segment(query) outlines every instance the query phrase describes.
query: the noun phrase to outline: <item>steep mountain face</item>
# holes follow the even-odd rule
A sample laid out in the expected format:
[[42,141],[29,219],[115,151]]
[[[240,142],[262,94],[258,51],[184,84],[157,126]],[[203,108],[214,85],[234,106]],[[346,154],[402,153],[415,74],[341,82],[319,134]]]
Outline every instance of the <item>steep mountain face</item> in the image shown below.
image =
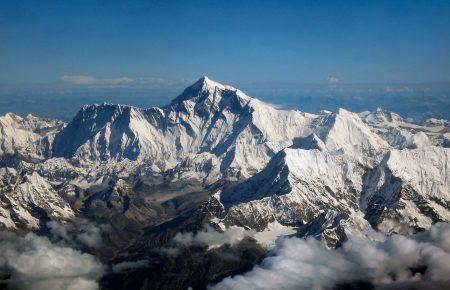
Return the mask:
[[[203,77],[165,107],[144,109],[129,106],[108,104],[83,106],[73,120],[66,125],[62,122],[42,119],[30,115],[24,118],[10,114],[0,117],[0,228],[18,232],[37,231],[50,234],[49,221],[54,221],[69,228],[81,219],[109,226],[102,248],[87,249],[109,263],[128,263],[144,260],[153,262],[141,269],[133,269],[117,274],[113,273],[103,282],[106,288],[119,288],[125,285],[146,289],[152,285],[189,286],[189,280],[203,288],[200,276],[211,282],[242,271],[258,261],[280,236],[295,235],[302,237],[314,236],[325,240],[330,247],[339,246],[349,235],[376,236],[380,232],[405,234],[425,230],[437,221],[450,221],[449,146],[449,121],[432,119],[418,125],[403,119],[395,113],[381,110],[356,114],[343,109],[333,112],[323,111],[316,115],[293,110],[278,110],[229,86],[225,86]],[[210,247],[195,240],[199,232],[203,243],[209,238],[221,241],[230,237],[230,229],[239,231],[245,237],[238,243]],[[171,282],[172,274],[161,271],[176,271],[180,260],[193,262],[199,267],[195,271],[183,270],[182,279]],[[171,248],[178,233],[187,239],[181,250]],[[246,257],[238,262],[232,259],[222,264],[222,258],[238,254]],[[175,250],[180,252],[179,257],[169,255]]]
[[0,221],[7,229],[36,230],[43,226],[48,220],[65,221],[73,219],[75,215],[69,203],[61,197],[45,179],[35,172],[30,175],[22,175],[12,168],[0,168],[0,180],[2,184],[0,194]]
[[220,194],[220,202],[229,209],[224,222],[230,224],[238,223],[244,226],[263,230],[270,223],[276,221],[282,224],[294,226],[306,224],[315,218],[319,213],[329,210],[335,210],[350,213],[358,209],[359,192],[361,192],[363,168],[346,155],[327,151],[295,149],[285,149],[276,156],[263,171],[241,185]]
[[366,176],[365,186],[361,201],[361,208],[366,213],[366,217],[375,228],[387,233],[408,233],[429,228],[433,223],[450,220],[450,183],[449,179],[450,173],[448,169],[450,165],[450,150],[432,146],[419,149],[409,150],[392,150],[385,157],[378,167]]
[[25,159],[29,161],[44,159],[50,150],[50,146],[53,140],[54,134],[64,126],[64,123],[59,121],[42,119],[31,115],[26,116],[25,118],[9,113],[4,116],[0,116],[0,164],[15,161],[12,159]]
[[[353,234],[368,234],[374,229],[390,234],[395,233],[407,234],[426,229],[436,222],[450,220],[449,210],[450,198],[448,179],[449,157],[450,149],[431,146],[420,149],[391,149],[379,164],[372,168],[358,162],[356,158],[340,152],[296,149],[285,149],[274,158],[265,169],[245,182],[231,189],[218,192],[214,197],[222,206],[219,223],[228,226],[237,225],[262,231],[268,228],[269,223],[277,222],[285,226],[299,227],[301,233],[311,234],[311,227],[317,227],[317,222],[323,223],[328,221],[332,229],[337,229],[337,225],[332,225],[337,217],[348,222],[351,227],[345,227],[341,238],[345,238],[345,232]],[[317,234],[324,234],[323,228]],[[335,243],[334,237],[330,239],[331,243]]]
[[[291,148],[285,149],[275,156],[265,169],[245,182],[229,190],[219,191],[213,198],[213,202],[219,202],[222,207],[218,223],[226,226],[237,225],[264,231],[273,221],[285,226],[297,227],[299,235],[321,235],[332,245],[345,238],[346,233],[368,235],[374,229],[390,234],[395,233],[411,233],[429,228],[433,222],[450,221],[449,210],[450,194],[448,182],[449,149],[421,144],[421,149],[393,149],[388,135],[382,135],[387,141],[375,134],[381,130],[383,122],[400,122],[401,118],[392,112],[389,118],[380,110],[365,116],[364,121],[378,127],[370,129],[357,115],[339,109],[337,113],[317,118],[316,134],[297,140]],[[425,128],[418,125],[414,127],[427,131],[436,143],[441,136],[434,132],[447,132],[441,128]],[[403,142],[399,147],[405,147]]]
[[276,152],[291,144],[293,138],[309,133],[308,127],[314,116],[296,111],[285,111],[277,110],[255,99],[250,98],[237,89],[219,84],[204,77],[187,89],[169,105],[161,108],[143,109],[118,105],[85,106],[69,124],[56,136],[53,148],[53,156],[72,157],[83,160],[122,160],[126,158],[131,160],[148,161],[158,170],[165,171],[174,167],[186,158],[193,158],[200,153],[208,153],[220,160],[220,172],[232,171],[248,177],[252,172],[259,171]]
[[326,117],[321,120],[321,124],[324,129],[324,131],[319,135],[326,145],[327,149],[332,150],[342,149],[345,151],[359,150],[368,155],[378,154],[389,148],[389,145],[377,135],[371,131],[369,127],[365,125],[357,114],[349,112],[343,109],[338,109],[336,113],[327,115]]

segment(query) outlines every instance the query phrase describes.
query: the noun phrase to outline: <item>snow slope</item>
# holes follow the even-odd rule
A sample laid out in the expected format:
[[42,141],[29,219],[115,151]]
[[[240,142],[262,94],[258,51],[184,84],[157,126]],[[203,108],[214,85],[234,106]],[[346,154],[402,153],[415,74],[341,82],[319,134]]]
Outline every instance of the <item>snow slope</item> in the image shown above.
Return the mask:
[[450,166],[450,149],[430,146],[418,149],[391,150],[376,169],[367,175],[363,195],[361,201],[361,207],[366,213],[366,217],[374,227],[389,233],[395,232],[406,233],[416,230],[422,230],[430,227],[432,223],[440,221],[450,221],[450,174],[448,170]]
[[6,228],[30,230],[31,229],[39,229],[48,219],[60,221],[73,219],[75,215],[69,203],[61,197],[45,179],[35,172],[30,175],[21,176],[17,171],[11,168],[0,168],[0,177],[2,185],[0,192],[0,202],[1,206],[0,213],[0,221]]
[[49,151],[49,147],[56,131],[61,129],[64,123],[59,121],[43,119],[30,115],[23,118],[17,115],[10,113],[0,117],[0,158],[4,158],[8,155],[12,156],[17,155],[23,158],[41,160],[45,158],[45,154]]

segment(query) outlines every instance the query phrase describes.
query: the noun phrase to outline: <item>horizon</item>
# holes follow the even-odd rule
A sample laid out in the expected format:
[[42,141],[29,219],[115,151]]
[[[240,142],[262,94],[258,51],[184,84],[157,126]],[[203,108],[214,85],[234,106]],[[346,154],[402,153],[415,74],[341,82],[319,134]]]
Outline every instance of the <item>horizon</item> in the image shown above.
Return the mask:
[[[402,117],[420,122],[430,118],[437,118],[450,119],[450,113],[447,109],[450,105],[450,90],[446,83],[430,83],[426,84],[408,83],[347,84],[343,83],[322,84],[312,83],[260,83],[256,82],[236,83],[229,83],[207,76],[211,79],[224,85],[230,85],[242,91],[249,96],[263,101],[279,109],[295,109],[310,113],[318,113],[322,110],[336,111],[340,107],[354,112],[371,111],[380,108],[400,114]],[[23,116],[30,114],[41,117],[70,121],[83,105],[106,103],[129,105],[142,108],[160,107],[168,104],[179,95],[188,87],[202,78],[194,80],[164,81],[159,79],[148,82],[130,81],[118,82],[114,79],[89,81],[89,83],[76,83],[68,84],[61,81],[58,86],[52,85],[46,85],[34,87],[22,86],[0,86],[0,115],[11,113]],[[423,98],[429,99],[424,103]]]
[[131,3],[116,1],[73,1],[69,3],[49,0],[41,1],[6,1],[1,4],[0,15],[2,45],[0,47],[0,114],[11,112],[21,115],[31,113],[40,116],[68,120],[80,105],[107,102],[128,104],[141,107],[161,106],[168,103],[190,84],[204,74],[220,82],[237,87],[249,95],[280,107],[315,113],[323,109],[334,110],[340,107],[353,111],[372,110],[377,107],[396,112],[406,117],[421,120],[431,117],[450,119],[450,36],[450,1],[370,1],[362,3],[355,1],[336,2],[332,1],[229,1],[225,2],[195,1],[162,2],[156,1],[135,1]]

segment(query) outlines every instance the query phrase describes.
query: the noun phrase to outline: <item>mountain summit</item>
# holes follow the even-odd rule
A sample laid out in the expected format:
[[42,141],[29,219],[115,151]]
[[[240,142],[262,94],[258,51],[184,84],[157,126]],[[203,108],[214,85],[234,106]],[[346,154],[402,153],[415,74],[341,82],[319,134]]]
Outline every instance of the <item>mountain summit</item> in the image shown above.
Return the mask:
[[245,176],[261,169],[276,152],[292,143],[292,139],[310,132],[305,126],[312,121],[311,116],[295,111],[278,110],[258,100],[249,97],[237,89],[223,85],[204,77],[187,89],[169,105],[161,108],[143,109],[119,105],[95,105],[83,107],[71,122],[56,135],[52,152],[54,157],[75,157],[84,160],[102,160],[115,159],[146,160],[165,171],[193,154],[208,153],[211,160],[221,163],[220,172],[238,171]]
[[193,108],[200,114],[206,114],[225,109],[227,106],[229,109],[242,107],[249,103],[252,99],[234,87],[223,85],[208,78],[205,75],[192,85],[185,89],[181,95],[180,95],[171,102],[171,106],[176,106],[183,107],[188,110]]

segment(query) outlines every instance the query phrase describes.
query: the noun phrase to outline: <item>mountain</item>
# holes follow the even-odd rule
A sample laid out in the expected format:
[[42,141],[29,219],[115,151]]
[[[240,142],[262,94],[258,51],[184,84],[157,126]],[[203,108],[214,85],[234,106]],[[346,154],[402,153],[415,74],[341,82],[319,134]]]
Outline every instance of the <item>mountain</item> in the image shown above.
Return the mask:
[[25,159],[29,161],[38,160],[43,160],[50,150],[50,147],[54,136],[64,125],[62,121],[43,119],[30,115],[23,118],[15,114],[9,113],[4,116],[0,116],[0,163],[12,162],[15,159]]
[[[431,119],[419,124],[405,119],[394,113],[378,109],[372,112],[355,113],[342,109],[311,114],[295,110],[280,110],[247,95],[237,89],[202,77],[165,107],[145,109],[115,104],[85,105],[69,123],[29,116],[24,118],[11,114],[0,117],[0,228],[22,234],[32,231],[55,238],[55,223],[65,228],[65,242],[74,243],[78,238],[66,239],[71,235],[79,235],[86,223],[93,223],[93,231],[103,241],[97,246],[74,245],[95,255],[109,265],[129,265],[139,261],[153,261],[145,267],[107,275],[102,282],[106,289],[120,289],[127,285],[145,289],[158,284],[161,288],[197,286],[204,287],[206,282],[214,283],[225,277],[248,270],[266,254],[280,236],[316,237],[325,241],[329,247],[339,247],[349,236],[374,237],[380,234],[409,234],[429,229],[433,223],[450,221],[449,158],[450,123],[446,120]],[[188,262],[197,265],[196,269],[178,269],[177,264]],[[233,260],[234,255],[245,256],[242,260]],[[174,281],[171,271],[180,273]]]
[[76,158],[84,160],[117,160],[130,159],[150,162],[157,170],[164,171],[171,169],[186,158],[193,158],[200,153],[209,153],[211,159],[217,159],[220,163],[220,172],[238,172],[247,177],[253,172],[259,171],[274,154],[291,143],[293,138],[307,134],[309,124],[315,116],[295,111],[287,111],[277,110],[264,103],[249,97],[235,88],[221,85],[204,77],[187,89],[169,105],[161,108],[141,109],[127,106],[106,104],[83,107],[72,121],[60,132],[56,135],[52,152],[54,157]]
[[448,180],[449,149],[432,146],[420,149],[393,149],[386,153],[382,161],[373,168],[366,167],[353,157],[341,152],[312,149],[308,150],[288,148],[282,151],[270,162],[266,168],[245,182],[229,190],[225,190],[215,196],[223,207],[220,222],[227,226],[236,225],[262,230],[266,229],[270,223],[276,222],[286,226],[306,228],[314,224],[316,219],[328,214],[335,218],[337,212],[351,221],[352,227],[346,230],[354,234],[359,227],[360,234],[366,234],[369,222],[373,228],[389,234],[396,233],[406,234],[427,229],[434,223],[450,220],[449,210],[450,196]]
[[408,122],[394,112],[384,111],[379,108],[372,112],[363,112],[359,114],[364,122],[377,134],[388,142],[393,147],[398,149],[411,148],[418,148],[431,145],[448,147],[450,137],[448,121],[444,120],[430,119],[424,122],[424,124],[419,124]]
[[15,169],[9,168],[0,168],[0,179],[2,186],[0,201],[1,206],[0,211],[0,222],[8,229],[20,228],[31,229],[39,229],[45,222],[50,220],[61,221],[73,219],[75,215],[69,203],[65,200],[55,191],[50,183],[35,172],[31,174],[21,175]]
[[[232,87],[222,85],[204,76],[166,106],[161,108],[143,109],[129,106],[108,104],[83,106],[73,120],[66,125],[57,121],[45,120],[30,116],[23,118],[10,114],[2,117],[3,155],[20,155],[11,166],[23,175],[38,174],[74,208],[102,218],[111,217],[100,213],[98,206],[110,208],[117,183],[125,187],[121,205],[113,211],[120,217],[123,211],[132,217],[130,222],[143,221],[142,216],[166,215],[168,200],[155,193],[176,183],[180,185],[190,183],[201,191],[235,182],[240,184],[221,194],[220,201],[226,207],[242,214],[239,218],[228,215],[225,224],[237,223],[261,230],[273,221],[288,225],[306,224],[318,216],[323,209],[350,212],[364,210],[368,205],[359,201],[372,185],[366,183],[395,149],[422,148],[447,145],[449,123],[428,121],[421,125],[408,122],[396,114],[379,109],[373,112],[354,113],[341,109],[334,112],[323,111],[318,116],[293,110],[278,110]],[[272,207],[261,212],[248,211],[248,206],[257,204]],[[256,221],[247,221],[244,217],[250,213],[263,215]],[[191,191],[177,189],[176,199]],[[141,194],[159,197],[140,199],[134,197]],[[158,210],[149,212],[152,207],[163,207]],[[283,208],[282,203],[290,203],[289,208]],[[124,211],[123,203],[131,203]],[[439,156],[447,153],[447,149],[443,149]],[[168,218],[179,213],[176,209]],[[268,212],[279,218],[268,217]]]
[[450,163],[450,149],[431,146],[425,148],[409,150],[391,150],[374,170],[365,176],[365,184],[361,201],[361,208],[366,214],[366,218],[375,228],[388,233],[398,232],[405,234],[429,228],[434,223],[450,220],[450,196],[449,192],[450,182],[448,178],[450,174],[448,170]]
[[361,190],[362,182],[363,168],[352,158],[342,154],[314,149],[313,150],[293,149],[288,148],[279,153],[268,165],[265,169],[247,181],[229,191],[225,190],[220,195],[220,201],[228,210],[224,220],[226,224],[238,224],[252,228],[265,229],[268,224],[275,221],[284,225],[297,226],[308,223],[323,211],[334,210],[350,213],[358,209],[358,194]]

